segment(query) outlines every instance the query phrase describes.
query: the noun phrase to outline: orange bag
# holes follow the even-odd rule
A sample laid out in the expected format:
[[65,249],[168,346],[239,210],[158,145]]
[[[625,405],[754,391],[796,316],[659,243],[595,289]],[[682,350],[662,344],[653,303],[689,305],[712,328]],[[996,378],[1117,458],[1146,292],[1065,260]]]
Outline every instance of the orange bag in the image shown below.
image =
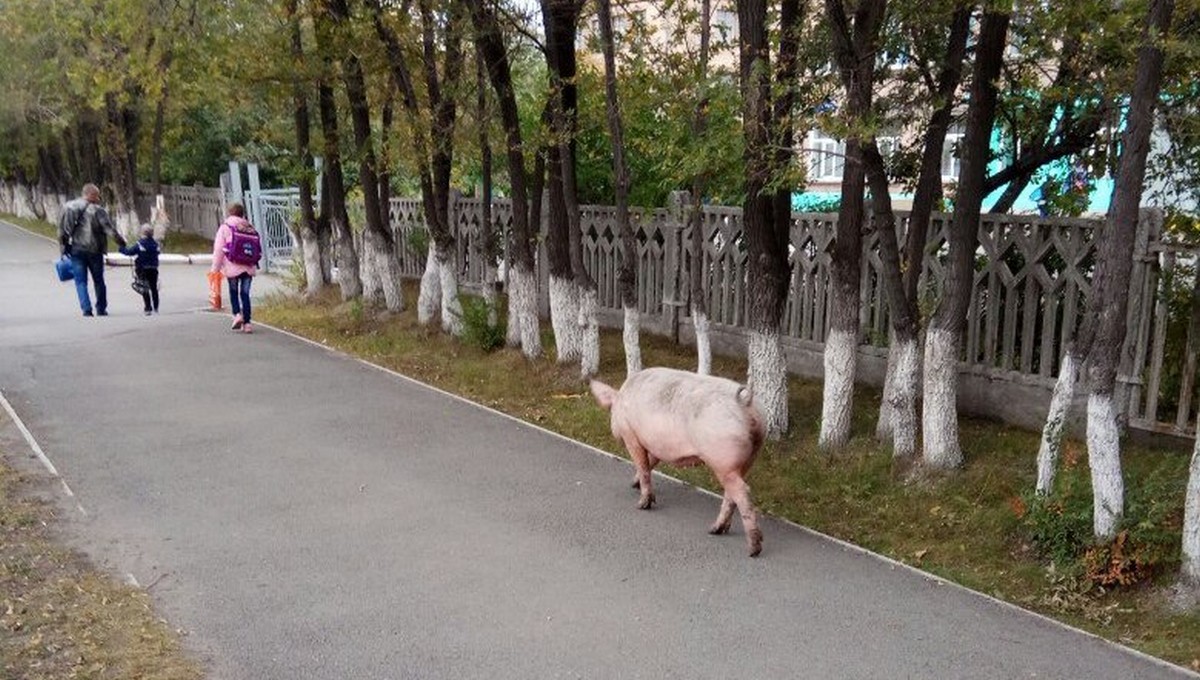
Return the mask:
[[220,272],[215,272],[211,271],[207,274],[209,287],[209,302],[211,311],[220,311],[222,308],[222,303],[221,286],[223,277]]

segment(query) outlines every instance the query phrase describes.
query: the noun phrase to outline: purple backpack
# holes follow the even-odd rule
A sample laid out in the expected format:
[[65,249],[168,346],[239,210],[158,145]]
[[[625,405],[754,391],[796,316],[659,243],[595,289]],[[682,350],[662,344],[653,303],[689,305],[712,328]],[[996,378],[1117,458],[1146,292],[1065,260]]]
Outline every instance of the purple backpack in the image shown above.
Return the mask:
[[228,259],[234,263],[246,266],[257,266],[261,258],[262,251],[260,237],[253,227],[248,224],[244,227],[246,232],[231,224],[229,224],[231,235],[229,243],[225,246],[225,253]]

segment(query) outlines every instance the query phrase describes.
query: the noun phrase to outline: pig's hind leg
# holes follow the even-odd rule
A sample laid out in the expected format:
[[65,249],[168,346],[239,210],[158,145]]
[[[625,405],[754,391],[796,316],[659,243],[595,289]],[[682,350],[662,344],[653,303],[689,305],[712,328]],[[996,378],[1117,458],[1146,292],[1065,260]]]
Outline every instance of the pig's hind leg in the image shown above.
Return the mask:
[[717,518],[713,525],[709,528],[709,533],[715,535],[727,534],[731,527],[733,511],[736,506],[726,491],[722,499],[721,507]]
[[721,480],[726,493],[726,498],[731,498],[736,505],[741,516],[746,534],[750,556],[755,557],[761,552],[762,544],[762,533],[758,526],[756,513],[749,496],[749,487],[739,473],[730,473]]
[[652,461],[657,462],[637,440],[628,437],[624,442],[634,464],[636,472],[635,482],[640,489],[640,496],[637,508],[645,510],[651,509],[655,501],[651,480]]
[[[648,465],[651,474],[660,460],[651,453],[647,452]],[[638,475],[636,472],[631,483],[631,488],[640,488],[640,480]]]

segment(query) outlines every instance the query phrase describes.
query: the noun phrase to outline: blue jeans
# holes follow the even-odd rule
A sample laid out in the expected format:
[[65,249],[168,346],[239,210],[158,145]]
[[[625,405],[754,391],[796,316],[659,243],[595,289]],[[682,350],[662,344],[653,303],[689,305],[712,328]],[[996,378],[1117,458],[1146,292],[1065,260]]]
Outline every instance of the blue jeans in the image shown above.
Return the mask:
[[73,252],[70,257],[73,269],[73,274],[80,306],[82,311],[87,314],[92,312],[92,305],[89,295],[87,283],[87,276],[90,271],[95,290],[96,298],[96,311],[101,314],[105,313],[107,308],[106,287],[104,279],[104,255],[99,253]]
[[251,308],[250,295],[252,280],[251,274],[243,274],[228,279],[230,295],[230,301],[231,309],[234,315],[241,314],[244,323],[250,324],[251,318]]

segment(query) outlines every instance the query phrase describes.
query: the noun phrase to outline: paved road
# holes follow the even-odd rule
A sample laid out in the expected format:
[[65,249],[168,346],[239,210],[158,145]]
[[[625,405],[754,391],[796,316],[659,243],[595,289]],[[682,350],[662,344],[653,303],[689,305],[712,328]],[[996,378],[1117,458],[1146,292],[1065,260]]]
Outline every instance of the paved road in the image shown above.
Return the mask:
[[[704,534],[719,505],[714,498],[679,484],[660,483],[658,510],[637,512],[627,463],[274,331],[245,337],[227,332],[224,317],[189,311],[204,304],[203,271],[184,267],[164,271],[164,315],[144,319],[135,294],[116,286],[110,319],[80,318],[70,287],[52,278],[53,245],[0,225],[0,386],[71,487],[88,516],[73,523],[72,538],[106,567],[149,585],[161,611],[220,679],[463,678],[1148,678],[1185,675],[1133,653],[776,521],[765,521],[765,554],[747,559],[739,524],[727,538]],[[15,447],[11,425],[2,440]]]

